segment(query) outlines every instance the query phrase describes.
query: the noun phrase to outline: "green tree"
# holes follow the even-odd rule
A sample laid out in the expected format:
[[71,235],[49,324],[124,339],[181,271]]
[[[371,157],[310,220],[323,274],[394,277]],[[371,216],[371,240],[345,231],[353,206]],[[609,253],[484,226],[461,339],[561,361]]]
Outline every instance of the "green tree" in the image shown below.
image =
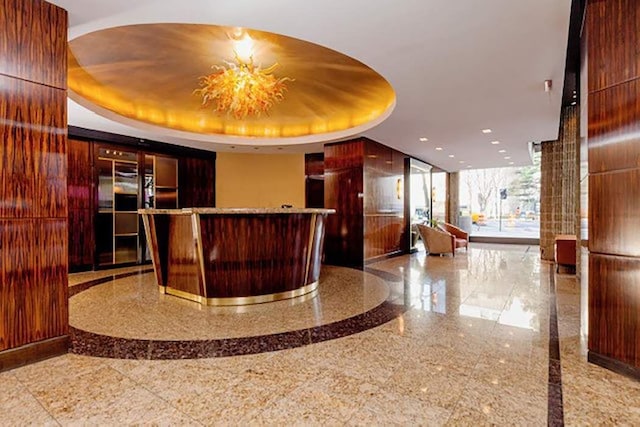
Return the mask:
[[516,168],[514,176],[508,187],[509,191],[509,196],[517,200],[516,204],[520,207],[522,212],[527,211],[536,211],[536,206],[539,201],[540,195],[540,171],[541,153],[534,153],[533,160],[533,165]]

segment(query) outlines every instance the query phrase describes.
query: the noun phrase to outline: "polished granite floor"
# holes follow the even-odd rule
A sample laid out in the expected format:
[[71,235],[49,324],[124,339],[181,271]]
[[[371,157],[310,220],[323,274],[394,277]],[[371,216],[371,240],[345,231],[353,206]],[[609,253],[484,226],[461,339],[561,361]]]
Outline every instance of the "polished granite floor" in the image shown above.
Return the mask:
[[[52,424],[120,425],[124,424],[205,425],[344,425],[543,425],[562,417],[567,425],[640,425],[640,383],[586,363],[584,327],[586,297],[573,275],[554,275],[552,265],[540,261],[537,247],[472,244],[468,253],[461,252],[455,257],[428,257],[421,253],[387,260],[368,266],[365,272],[333,267],[324,269],[319,296],[311,300],[263,305],[244,310],[202,309],[193,304],[159,295],[148,272],[137,268],[71,275],[70,322],[78,340],[73,353],[0,374],[0,425]],[[177,345],[170,357],[153,351],[155,343],[171,342],[192,344],[202,341],[205,352],[194,354]],[[250,350],[237,357],[223,351],[231,342]],[[549,393],[549,383],[561,380],[560,393]],[[173,315],[188,322],[188,328],[163,317]],[[556,334],[559,339],[559,354],[550,358]],[[559,355],[561,371],[548,368]],[[125,342],[138,346],[120,348]],[[556,299],[549,291],[556,286]],[[106,345],[111,352],[100,353]]]

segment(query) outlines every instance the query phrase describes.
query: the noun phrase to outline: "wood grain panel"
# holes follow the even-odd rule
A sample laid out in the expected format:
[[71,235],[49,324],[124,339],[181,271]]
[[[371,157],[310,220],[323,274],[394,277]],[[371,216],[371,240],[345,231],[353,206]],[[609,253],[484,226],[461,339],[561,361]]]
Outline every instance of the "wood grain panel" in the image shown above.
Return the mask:
[[325,262],[329,264],[362,267],[364,259],[363,244],[364,221],[363,217],[364,185],[363,177],[364,157],[364,139],[325,145],[324,152],[325,173],[324,206],[336,210],[336,214],[329,216],[326,222],[325,257]]
[[588,37],[588,81],[589,93],[598,90],[636,78],[640,77],[640,54],[638,46],[640,46],[640,2],[633,0],[590,0],[588,7],[587,19]]
[[0,330],[0,351],[5,349],[14,348],[29,342],[30,332],[27,328],[27,316],[32,314],[27,312],[27,292],[35,287],[35,273],[37,260],[36,221],[31,219],[19,219],[17,220],[0,220],[0,254],[2,262],[0,285]]
[[216,175],[215,164],[215,158],[205,158],[185,157],[179,159],[179,177],[178,181],[179,189],[179,205],[181,208],[188,207],[215,207],[215,179]]
[[405,168],[404,164],[406,156],[391,148],[367,139],[365,143],[364,178],[365,184],[364,261],[369,259],[398,252],[407,249],[404,213],[404,182]]
[[[191,216],[182,216],[172,215],[169,218],[168,231],[169,234],[166,251],[167,255],[166,268],[166,285],[196,295],[201,295],[201,276],[199,264],[193,232]],[[157,236],[159,248],[164,245],[162,241],[164,238],[160,232]],[[156,221],[162,220],[156,216]]]
[[312,215],[308,214],[229,215],[209,215],[201,214],[200,217],[208,297],[230,297],[263,295],[293,290],[306,285],[307,263],[310,248],[309,241]]
[[588,3],[586,27],[588,60],[589,162],[589,261],[589,360],[617,369],[626,365],[632,370],[640,367],[640,227],[640,125],[640,84],[638,80],[640,69],[640,2],[629,0],[592,1]]
[[589,350],[596,353],[622,361],[636,367],[640,367],[640,305],[640,259],[619,257],[591,253],[589,263]]
[[37,341],[68,334],[68,277],[67,218],[38,220],[36,232],[37,258],[34,287],[29,289],[27,296],[29,314],[27,325],[31,333],[30,342]]
[[403,244],[404,238],[405,222],[403,216],[384,216],[366,215],[365,220],[364,247],[364,254],[365,260],[399,252],[404,249]]
[[305,207],[310,208],[324,208],[324,153],[310,153],[305,155]]
[[0,217],[66,217],[66,92],[64,91],[0,75],[0,119],[4,122],[0,128],[0,138],[3,142],[0,152],[0,199],[6,201],[0,205]]
[[93,215],[90,209],[69,209],[68,214],[68,229],[69,267],[70,271],[77,271],[89,269],[93,266],[95,247],[93,236]]
[[0,73],[11,76],[59,88],[66,89],[67,45],[67,11],[42,0],[0,0],[0,67]]
[[590,206],[589,229],[589,248],[591,252],[610,254],[615,255],[640,256],[640,168],[603,174],[593,174],[589,176],[589,202]]
[[588,127],[589,167],[589,172],[592,173],[640,167],[640,80],[636,80],[593,93],[589,94],[589,123]]
[[93,214],[94,199],[93,189],[92,146],[91,142],[74,139],[69,139],[67,146],[67,187],[69,228],[68,226],[69,271],[79,271],[89,269],[93,266],[95,253],[94,225]]
[[73,139],[69,139],[67,150],[67,166],[68,170],[67,177],[67,181],[68,203],[69,209],[91,209],[93,196],[92,191],[93,177],[91,151],[91,142]]

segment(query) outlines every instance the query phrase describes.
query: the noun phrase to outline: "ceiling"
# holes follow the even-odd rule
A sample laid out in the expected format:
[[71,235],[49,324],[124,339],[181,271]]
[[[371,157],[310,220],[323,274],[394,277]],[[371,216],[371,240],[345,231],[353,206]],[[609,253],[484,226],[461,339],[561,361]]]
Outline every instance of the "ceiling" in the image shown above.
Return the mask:
[[[69,11],[71,40],[97,30],[126,25],[160,23],[188,23],[239,26],[280,34],[321,45],[349,56],[372,68],[391,84],[396,95],[396,105],[389,117],[372,129],[356,132],[449,171],[470,167],[477,168],[531,164],[529,142],[556,139],[558,133],[571,5],[571,0],[514,1],[510,0],[459,1],[441,0],[329,0],[321,2],[302,2],[290,0],[136,0],[49,0]],[[194,139],[190,136],[172,134],[161,129],[126,125],[103,117],[69,100],[69,121],[72,125],[217,151],[286,152],[321,151],[322,143],[268,146],[256,143],[254,147]],[[552,91],[544,92],[544,80],[553,80]],[[97,43],[93,49],[108,48]]]
[[[213,25],[164,23],[123,26],[96,31],[73,39],[69,45],[69,98],[110,119],[172,135],[208,142],[255,145],[257,138],[263,146],[312,142],[343,137],[368,129],[384,120],[391,112],[395,103],[395,95],[391,85],[371,68],[343,54],[309,42],[265,32]],[[216,97],[208,100],[202,91]]]

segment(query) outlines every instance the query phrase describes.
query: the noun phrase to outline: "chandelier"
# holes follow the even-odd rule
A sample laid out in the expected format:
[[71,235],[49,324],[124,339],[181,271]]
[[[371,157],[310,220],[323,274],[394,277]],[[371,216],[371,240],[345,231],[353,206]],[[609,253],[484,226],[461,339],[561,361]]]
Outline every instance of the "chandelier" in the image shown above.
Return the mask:
[[214,72],[200,78],[200,88],[195,90],[194,94],[202,96],[202,107],[212,107],[219,114],[227,113],[237,119],[243,119],[249,116],[259,117],[262,113],[267,113],[276,103],[284,100],[284,93],[287,89],[285,82],[294,80],[288,77],[278,78],[273,75],[273,71],[279,66],[278,62],[265,69],[254,63],[251,38],[246,34],[244,38],[236,43],[234,51],[235,62],[224,61],[226,65],[213,65]]

